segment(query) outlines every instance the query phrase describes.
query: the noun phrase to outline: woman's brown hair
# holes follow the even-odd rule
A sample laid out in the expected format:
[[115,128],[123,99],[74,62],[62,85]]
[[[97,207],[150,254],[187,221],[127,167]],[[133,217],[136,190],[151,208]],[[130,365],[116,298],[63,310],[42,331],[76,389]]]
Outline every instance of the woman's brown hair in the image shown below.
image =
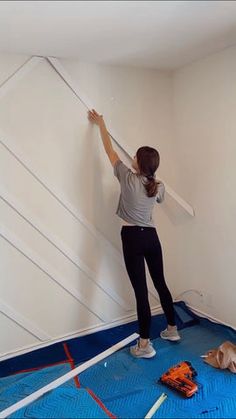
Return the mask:
[[159,154],[157,150],[151,147],[147,146],[143,146],[138,149],[136,154],[139,171],[140,175],[146,177],[146,180],[144,184],[148,197],[152,197],[157,194],[158,184],[155,179],[155,173],[158,167],[160,162],[160,158]]

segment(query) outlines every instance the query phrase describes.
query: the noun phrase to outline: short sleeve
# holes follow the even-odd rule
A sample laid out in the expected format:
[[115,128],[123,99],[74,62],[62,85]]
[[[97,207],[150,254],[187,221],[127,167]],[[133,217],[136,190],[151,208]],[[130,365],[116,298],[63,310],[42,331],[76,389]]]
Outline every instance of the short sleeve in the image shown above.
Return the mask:
[[118,178],[119,182],[122,182],[126,177],[126,176],[130,171],[130,170],[121,160],[117,160],[117,161],[114,166],[114,175]]
[[163,183],[159,181],[158,184],[158,191],[156,197],[156,202],[159,203],[163,202],[164,200],[165,191],[165,187]]

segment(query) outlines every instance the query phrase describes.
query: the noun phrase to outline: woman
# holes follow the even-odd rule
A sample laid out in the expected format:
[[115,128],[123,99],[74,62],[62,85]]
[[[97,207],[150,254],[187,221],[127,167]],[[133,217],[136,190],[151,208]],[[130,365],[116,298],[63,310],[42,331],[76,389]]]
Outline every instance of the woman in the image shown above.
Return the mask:
[[152,358],[156,353],[149,338],[150,334],[151,314],[148,297],[148,291],[146,282],[145,267],[144,260],[146,260],[154,285],[159,295],[160,301],[167,320],[168,325],[166,329],[160,333],[161,338],[176,341],[180,339],[175,322],[175,317],[172,298],[164,278],[162,252],[161,246],[152,218],[152,212],[155,202],[161,203],[164,198],[164,193],[165,189],[163,183],[155,181],[155,173],[159,165],[159,156],[158,151],[150,147],[143,147],[139,148],[132,162],[132,167],[136,173],[133,173],[120,159],[118,155],[113,148],[103,117],[94,110],[88,112],[88,117],[90,121],[98,125],[105,150],[114,169],[114,175],[118,178],[121,188],[120,198],[117,211],[117,215],[122,219],[123,223],[121,234],[125,264],[136,297],[137,311],[140,338],[136,345],[131,347],[130,350],[132,355],[139,358]]

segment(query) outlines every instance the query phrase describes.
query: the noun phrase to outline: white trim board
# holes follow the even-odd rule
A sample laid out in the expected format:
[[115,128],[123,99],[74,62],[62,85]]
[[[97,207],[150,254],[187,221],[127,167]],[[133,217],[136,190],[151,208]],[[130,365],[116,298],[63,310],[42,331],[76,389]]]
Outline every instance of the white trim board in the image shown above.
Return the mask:
[[0,236],[12,246],[28,260],[34,265],[50,279],[58,285],[65,291],[71,295],[82,305],[90,312],[100,320],[102,321],[106,321],[110,318],[105,315],[101,307],[97,306],[93,310],[89,307],[89,303],[86,298],[82,295],[75,289],[66,284],[66,279],[48,263],[45,262],[42,258],[29,248],[26,244],[7,228],[3,225],[0,224]]
[[[52,245],[83,273],[86,276],[93,282],[96,287],[97,287],[112,300],[117,304],[127,311],[131,311],[127,302],[124,302],[122,298],[113,290],[109,286],[96,282],[96,272],[92,271],[85,263],[81,261],[79,257],[58,237],[50,232],[36,217],[31,215],[23,206],[3,188],[0,185],[0,199],[11,208],[25,221],[41,235],[45,239]],[[67,285],[67,280],[62,278],[59,280],[55,279],[61,274],[56,275],[55,272],[53,276],[54,281],[59,283],[63,288],[76,298],[84,305],[86,306],[86,302],[83,298],[73,287],[69,288]],[[105,321],[111,317],[104,315],[104,312],[102,316],[101,308],[97,307],[100,319]],[[42,267],[46,263],[37,263]],[[52,271],[47,263],[48,267],[47,272]],[[38,259],[38,257],[34,257],[32,261]],[[15,246],[19,251],[19,246]],[[28,254],[32,252],[28,249]],[[3,232],[5,227],[2,225]]]
[[[0,362],[19,356],[23,355],[30,352],[50,346],[56,343],[63,342],[63,341],[72,339],[84,336],[98,332],[113,328],[114,327],[123,325],[137,320],[137,313],[133,312],[132,314],[121,317],[112,321],[112,322],[102,325],[92,326],[86,329],[80,330],[71,334],[65,335],[49,341],[42,343],[36,344],[32,344],[18,350],[16,350],[0,355]],[[160,305],[151,308],[152,315],[162,314],[163,311]]]
[[[99,284],[96,280],[96,273],[94,272],[82,262],[76,254],[58,237],[50,232],[37,217],[29,212],[19,201],[8,192],[5,188],[0,185],[0,198],[22,218],[26,222],[54,247],[65,257],[81,271],[85,275],[99,288],[110,298],[117,304],[127,311],[131,310],[130,309],[127,302],[126,302],[112,290],[106,285]],[[153,296],[155,300],[159,302],[156,291],[152,282],[149,280],[151,289],[149,289],[149,293]],[[125,274],[126,272],[124,262],[120,260],[120,265],[124,270]],[[67,285],[67,281],[65,281],[63,286],[66,290]]]
[[[57,201],[78,221],[83,225],[97,238],[103,242],[109,252],[120,262],[120,254],[118,250],[107,240],[105,236],[86,219],[71,203],[67,201],[66,197],[52,185],[48,185],[46,179],[36,173],[31,166],[30,162],[23,155],[20,150],[16,147],[17,141],[14,140],[14,150],[10,146],[6,140],[7,139],[3,140],[6,136],[1,130],[0,134],[2,138],[0,142],[15,158]],[[23,73],[23,69],[24,65],[19,68],[13,75],[13,80],[9,77],[5,82],[4,86],[0,87],[0,98],[21,79],[22,76],[26,74],[30,71],[39,63],[44,59],[36,57],[34,58],[39,58],[32,62],[33,58],[29,60],[25,63],[27,67]],[[20,73],[19,77],[17,77],[19,71]]]
[[0,312],[1,312],[7,317],[23,329],[36,338],[41,341],[47,341],[52,338],[51,337],[51,336],[41,329],[35,324],[24,316],[19,312],[17,311],[0,299]]
[[[72,79],[68,73],[58,59],[51,57],[47,57],[47,60],[66,84],[87,109],[92,109],[93,107],[77,85]],[[195,216],[194,210],[191,206],[172,189],[166,182],[162,180],[165,185],[166,191],[186,212],[192,216]],[[118,137],[112,128],[113,131],[109,130],[109,134],[113,140],[131,160],[135,152],[127,146],[123,140],[119,136],[119,140],[117,140]]]
[[115,352],[121,349],[139,337],[139,335],[135,333],[125,339],[114,345],[100,354],[87,361],[81,365],[69,372],[55,380],[16,403],[1,412],[0,413],[0,418],[5,418],[31,403],[44,395],[50,391],[60,386],[88,368],[94,365],[105,358],[111,355]]
[[0,99],[10,90],[16,86],[19,81],[20,80],[26,75],[35,67],[41,62],[45,59],[41,57],[39,57],[34,56],[26,60],[26,62],[21,65],[17,70],[15,70],[13,74],[9,75],[9,76],[0,86]]
[[[24,168],[47,192],[61,204],[64,209],[68,211],[71,215],[87,229],[90,231],[97,240],[101,240],[104,245],[105,249],[109,251],[124,268],[124,265],[121,261],[121,256],[120,254],[105,237],[92,226],[66,198],[61,191],[59,191],[52,185],[48,186],[46,180],[41,178],[43,177],[37,174],[31,167],[30,163],[21,152],[17,146],[15,140],[11,138],[11,143],[14,143],[14,151],[0,138],[0,143]],[[96,273],[91,270],[73,251],[69,246],[66,246],[61,243],[58,248],[74,263],[99,287],[112,299],[124,309],[129,312],[129,304],[112,289],[108,287],[107,283],[103,285],[96,282]],[[45,234],[54,244],[58,242],[54,235],[48,232]],[[1,130],[0,134],[3,138],[3,134]]]
[[[48,185],[46,180],[42,180],[42,176],[38,176],[30,166],[30,162],[25,162],[25,159],[18,149],[16,152],[9,148],[9,146],[4,141],[0,140],[0,142],[17,160],[49,193],[68,211],[74,216],[76,220],[83,224],[97,239],[101,240],[105,247],[116,259],[124,269],[124,263],[118,250],[103,236],[101,232],[92,226],[79,211],[68,202],[61,192],[60,192],[53,187]],[[16,83],[23,75],[28,73],[33,68],[44,59],[41,57],[32,57],[22,66],[13,74],[12,78],[9,78],[4,86],[6,91],[6,86],[13,87]],[[69,79],[69,75],[67,74],[68,81],[58,72],[58,68],[55,68],[55,59],[48,58],[47,60],[57,73],[62,77],[65,82],[82,102],[86,107],[87,98],[83,100],[81,98],[71,86],[73,81]],[[108,291],[107,284],[106,289],[110,297],[114,299],[117,303],[127,311],[130,309],[126,302],[110,289]],[[89,274],[87,267],[84,266],[84,272],[94,280],[94,275],[90,272]],[[158,301],[155,290],[150,289],[149,293]],[[120,147],[128,154],[132,154],[132,151],[125,150],[124,145]],[[60,71],[64,71],[62,65],[56,61],[57,65],[61,66]],[[80,260],[79,266],[81,269],[82,265]],[[25,70],[23,72],[23,66],[26,66]],[[16,145],[14,143],[14,149],[16,149]],[[19,78],[17,75],[19,71]]]
[[[110,251],[112,250],[114,255],[120,259],[118,251],[111,246],[110,242],[97,230],[80,214],[78,214],[78,210],[73,208],[70,208],[71,205],[67,203],[65,205],[65,200],[60,199],[60,194],[53,192],[42,180],[35,176],[40,183],[65,207],[77,220],[81,222],[94,234],[104,241]],[[7,90],[13,87],[17,83],[20,78],[26,74],[39,63],[44,59],[41,57],[31,57],[27,62],[20,67],[12,76],[7,79],[2,87],[0,87],[0,91],[1,95],[5,94]],[[46,59],[54,69],[60,76],[68,86],[74,93],[79,100],[88,108],[88,99],[83,96],[83,99],[81,93],[78,93],[78,88],[72,80],[69,75],[61,64],[57,59],[48,57]],[[191,215],[193,216],[194,212],[191,206],[188,204],[180,197],[164,182],[166,187],[166,191]],[[122,149],[129,157],[130,159],[133,154],[133,151],[129,150],[123,141],[119,140],[119,143],[116,139],[117,135],[114,136],[114,132],[110,134],[113,139]],[[22,159],[18,159],[32,175],[36,175],[29,169],[29,165],[23,163]],[[5,143],[1,141],[4,146],[13,154],[14,154]],[[18,157],[15,155],[16,159]]]
[[[25,158],[17,146],[17,141],[11,138],[11,145],[14,144],[14,150],[12,150],[12,146],[9,145],[5,138],[5,134],[1,131],[0,135],[1,135],[0,143],[24,168],[26,170],[61,204],[66,211],[67,211],[93,235],[98,240],[102,243],[107,251],[117,260],[120,265],[124,268],[124,264],[120,253],[99,230],[94,227],[67,199],[62,192],[52,185],[48,185],[46,179],[43,179],[42,175],[38,175],[31,166],[30,161]],[[0,87],[0,98],[18,83],[18,81],[32,70],[37,65],[44,60],[47,61],[47,58],[38,56],[33,56],[23,64],[11,75],[4,81]],[[129,312],[129,304],[110,288],[101,286],[94,280],[95,275],[80,259],[78,268],[83,270],[86,275],[99,286],[102,288],[105,293],[109,293],[109,297],[111,298],[125,310]]]

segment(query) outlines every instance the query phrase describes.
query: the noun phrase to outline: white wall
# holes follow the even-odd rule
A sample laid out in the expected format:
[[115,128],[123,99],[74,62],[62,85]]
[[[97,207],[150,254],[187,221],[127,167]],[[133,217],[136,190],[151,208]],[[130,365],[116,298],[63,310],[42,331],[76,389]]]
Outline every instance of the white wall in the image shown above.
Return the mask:
[[[161,162],[158,172],[159,176],[165,180],[178,193],[178,181],[179,171],[172,143],[173,137],[172,110],[172,75],[168,72],[160,72],[153,70],[114,66],[96,65],[66,59],[60,61],[73,79],[82,90],[84,94],[98,111],[103,114],[108,127],[116,132],[118,140],[122,139],[125,144],[135,151],[142,145],[149,145],[157,148],[160,152]],[[172,199],[166,195],[166,201],[161,205],[156,205],[154,215],[155,223],[157,227],[162,244],[165,262],[165,269],[166,279],[175,297],[180,289],[178,285],[178,257],[176,249],[178,245],[178,236],[176,232],[176,225],[191,222],[192,218]],[[113,224],[114,235],[112,239],[116,240],[116,244],[120,249],[120,220],[113,213],[113,208],[108,217],[101,219],[101,223],[105,220],[104,230],[109,238],[110,227],[106,229],[107,219]],[[108,211],[112,203],[106,202],[103,198],[99,201],[104,211]],[[112,171],[109,166],[107,177],[112,184],[116,184],[116,180],[112,176]],[[118,186],[114,196],[115,208],[117,202]],[[108,157],[104,157],[102,166],[103,168]],[[98,137],[94,146],[97,147],[99,143]],[[116,149],[120,153],[119,149],[115,144]]]
[[[118,200],[119,186],[101,144],[96,127],[90,126],[87,120],[87,111],[46,61],[42,60],[12,84],[5,84],[0,90],[0,162],[1,180],[0,221],[1,271],[0,291],[1,355],[70,334],[103,327],[113,321],[121,322],[135,312],[134,296],[121,258],[120,221],[115,213]],[[160,176],[196,209],[196,218],[189,217],[170,197],[160,206],[156,206],[154,217],[163,247],[166,278],[174,297],[186,290],[194,288],[207,294],[203,301],[196,294],[186,294],[187,300],[197,308],[231,325],[235,323],[234,294],[234,219],[235,199],[234,184],[235,128],[233,111],[236,97],[234,82],[236,51],[232,48],[170,74],[133,68],[91,65],[71,60],[61,60],[63,65],[95,108],[104,114],[106,122],[129,147],[135,150],[143,144],[157,147],[161,155]],[[0,56],[0,79],[2,84],[29,57],[9,56]],[[158,300],[150,295],[151,307],[158,306]]]
[[74,80],[77,82],[85,94],[104,117],[107,122],[124,142],[135,150],[144,144],[148,144],[158,148],[161,155],[161,161],[160,172],[162,176],[167,176],[170,184],[175,186],[176,172],[173,163],[175,159],[171,143],[172,138],[171,101],[172,93],[171,78],[171,73],[152,70],[142,69],[127,67],[96,65],[80,62],[76,60],[60,60]]
[[[135,312],[135,302],[121,255],[120,222],[115,213],[118,200],[119,186],[101,144],[97,130],[88,123],[86,110],[46,60],[42,60],[31,67],[24,67],[24,73],[3,84],[0,93],[0,153],[1,189],[0,213],[1,299],[0,303],[2,334],[0,353],[3,355],[40,342],[51,341],[73,333],[84,333],[115,321],[121,322]],[[81,84],[93,104],[103,111],[109,124],[113,125],[127,143],[136,147],[145,143],[157,145],[156,137],[160,138],[159,148],[163,157],[163,172],[167,177],[174,178],[173,164],[167,173],[165,161],[173,159],[170,148],[171,128],[171,80],[169,75],[146,71],[138,72],[134,69],[94,68],[81,65],[80,69],[86,78]],[[1,57],[1,82],[6,81],[29,57],[5,56]],[[158,216],[167,250],[166,254],[167,262],[174,247],[166,232],[172,227],[164,209],[160,207]],[[76,63],[63,63],[75,75],[80,73]],[[150,301],[153,308],[159,305],[158,299],[150,295]],[[114,109],[109,103],[112,90]],[[8,330],[18,330],[8,338]],[[170,274],[174,272],[172,259],[171,267]],[[107,85],[107,74],[111,77]],[[132,102],[136,106],[131,110]],[[168,254],[168,240],[170,245]]]
[[236,261],[235,255],[236,243],[236,226],[235,222],[236,206],[236,190],[235,186],[236,172],[236,127],[235,120],[236,98],[236,48],[232,47],[216,54],[176,71],[173,77],[173,119],[174,137],[173,142],[174,150],[180,169],[178,189],[186,199],[191,202],[196,211],[196,218],[189,223],[179,227],[179,288],[196,288],[206,293],[206,298],[201,301],[198,296],[189,295],[187,299],[197,308],[227,323],[236,326],[236,307],[235,303],[236,287],[235,283]]

